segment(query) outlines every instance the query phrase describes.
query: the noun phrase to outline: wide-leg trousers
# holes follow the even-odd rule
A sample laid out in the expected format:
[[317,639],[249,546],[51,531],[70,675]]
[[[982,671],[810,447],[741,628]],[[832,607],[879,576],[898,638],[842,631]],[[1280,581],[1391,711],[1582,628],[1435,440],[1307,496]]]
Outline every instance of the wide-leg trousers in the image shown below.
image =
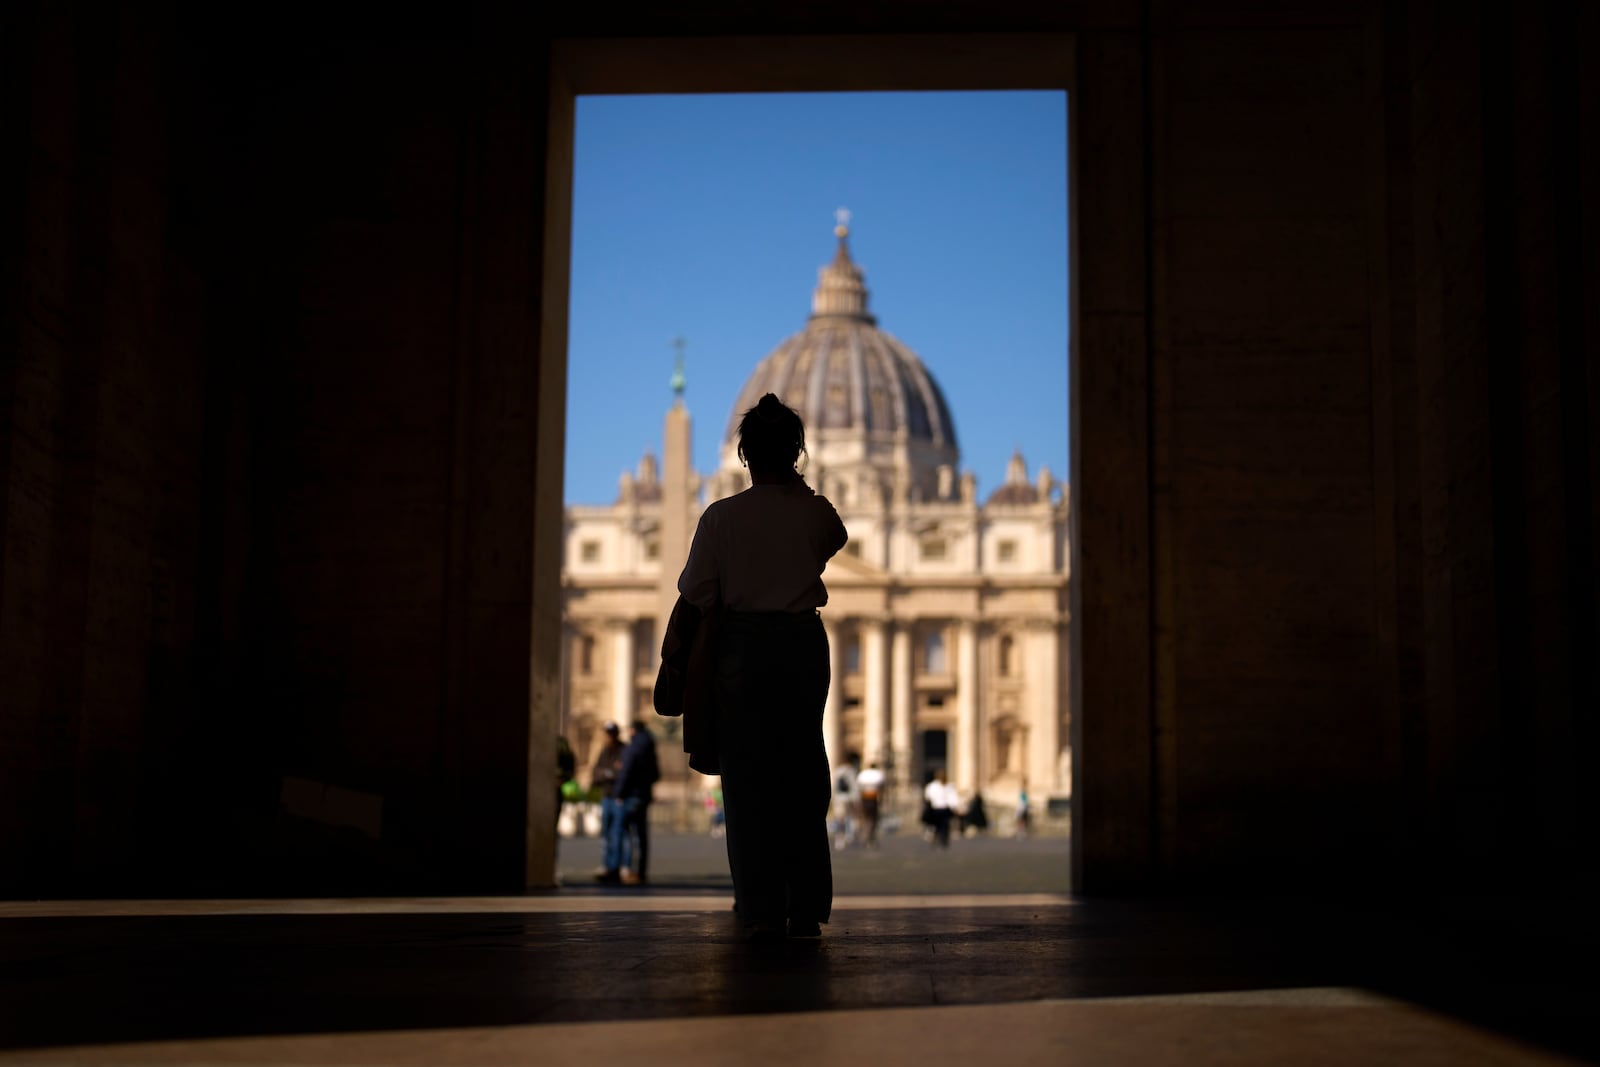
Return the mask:
[[822,735],[822,717],[830,680],[829,651],[825,632],[818,614],[755,614],[726,611],[720,615],[715,658],[715,694],[717,733],[729,859],[741,920],[754,923],[780,923],[785,920],[828,922],[832,899],[831,858],[826,822],[831,798],[829,771]]

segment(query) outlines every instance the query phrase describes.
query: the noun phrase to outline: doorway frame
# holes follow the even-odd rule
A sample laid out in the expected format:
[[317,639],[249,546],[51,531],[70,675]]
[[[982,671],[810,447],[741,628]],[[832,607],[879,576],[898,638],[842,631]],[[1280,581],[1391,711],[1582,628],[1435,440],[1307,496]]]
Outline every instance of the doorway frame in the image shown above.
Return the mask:
[[[1117,891],[1148,884],[1154,871],[1156,758],[1151,696],[1149,433],[1149,207],[1147,63],[1136,34],[1095,35],[1086,49],[1076,33],[1064,33],[926,34],[564,39],[550,42],[539,351],[529,755],[529,802],[525,852],[529,887],[554,884],[554,836],[540,768],[548,767],[560,714],[560,621],[568,313],[576,99],[582,95],[815,92],[1056,90],[1067,92],[1067,139],[1070,489],[1071,497],[1067,684],[1072,771],[1071,882],[1074,892]],[[1094,216],[1077,210],[1082,194],[1097,197]],[[1081,143],[1097,145],[1094,159],[1082,160]],[[1088,71],[1088,108],[1079,68]],[[1095,251],[1086,263],[1078,254],[1085,245]],[[1083,351],[1093,352],[1096,365],[1086,368]]]

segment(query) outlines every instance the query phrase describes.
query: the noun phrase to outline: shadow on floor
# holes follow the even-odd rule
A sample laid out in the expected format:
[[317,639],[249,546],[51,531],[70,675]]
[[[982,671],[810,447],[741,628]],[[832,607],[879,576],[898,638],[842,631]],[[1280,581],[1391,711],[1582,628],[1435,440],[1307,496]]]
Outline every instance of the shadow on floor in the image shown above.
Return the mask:
[[[690,900],[680,912],[444,913],[0,918],[0,1048],[163,1039],[681,1017],[1335,986],[1359,987],[1411,1000],[1560,1050],[1590,1055],[1600,1050],[1589,1022],[1596,982],[1564,969],[1571,957],[1546,939],[1505,937],[1445,915],[1430,924],[1304,902],[1077,901],[1060,905],[840,909],[821,943],[794,942],[767,952],[740,943],[731,913]],[[1577,953],[1595,943],[1582,937],[1564,942]]]

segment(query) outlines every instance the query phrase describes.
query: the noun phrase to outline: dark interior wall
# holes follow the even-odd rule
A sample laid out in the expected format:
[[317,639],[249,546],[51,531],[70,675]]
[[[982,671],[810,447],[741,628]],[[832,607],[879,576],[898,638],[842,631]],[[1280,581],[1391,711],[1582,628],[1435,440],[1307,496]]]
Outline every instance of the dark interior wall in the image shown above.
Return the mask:
[[1593,740],[1595,638],[1593,272],[1583,239],[1594,232],[1593,87],[1576,60],[1597,19],[1569,5],[1293,5],[1255,11],[1233,4],[1154,4],[1148,25],[1147,136],[1150,670],[1148,870],[1142,884],[1308,886],[1369,879],[1373,864],[1436,884],[1491,877],[1525,884],[1594,868],[1584,834],[1596,803],[1581,787],[1581,757]]
[[16,183],[5,207],[5,351],[0,370],[6,430],[0,450],[4,556],[0,566],[0,839],[6,843],[0,886],[57,888],[132,866],[158,833],[146,817],[178,787],[195,701],[208,434],[203,398],[208,387],[205,261],[211,239],[193,211],[206,198],[184,141],[195,111],[186,106],[168,25],[126,17],[91,32],[71,22],[41,18],[8,37],[8,63],[8,128]]
[[1593,750],[1596,484],[1594,80],[1576,60],[1596,38],[1596,15],[1559,6],[1306,3],[864,7],[766,13],[704,5],[695,13],[451,14],[359,24],[322,20],[316,37],[239,39],[179,16],[22,17],[5,65],[26,89],[5,102],[26,166],[6,211],[0,593],[0,891],[512,889],[523,884],[528,778],[528,665],[546,50],[550,33],[1033,30],[1078,32],[1076,471],[1079,672],[1078,873],[1086,890],[1325,884],[1386,864],[1440,877],[1496,859],[1532,878],[1582,867],[1596,801],[1580,788],[1578,755]]
[[1157,785],[1161,864],[1178,882],[1199,884],[1238,877],[1295,883],[1316,872],[1356,869],[1382,846],[1372,832],[1393,768],[1384,758],[1372,625],[1375,604],[1368,301],[1365,255],[1366,52],[1360,9],[1320,22],[1211,16],[1174,4],[1159,24],[1152,52],[1151,196],[1154,235],[1152,364],[1156,731],[1168,744]]
[[539,188],[533,168],[542,127],[529,123],[528,61],[477,72],[468,26],[445,22],[391,40],[327,38],[289,58],[292,73],[254,86],[259,204],[268,219],[264,375],[253,395],[256,564],[248,634],[251,685],[237,698],[266,729],[274,791],[299,815],[383,842],[381,861],[406,878],[447,869],[456,887],[520,885],[522,859],[503,842],[520,840],[525,809],[535,356],[532,341]]
[[6,217],[20,238],[7,246],[6,437],[0,613],[4,644],[0,889],[13,892],[283,890],[393,887],[512,888],[522,884],[527,781],[530,554],[542,129],[540,61],[497,53],[465,24],[326,26],[319,39],[248,39],[157,12],[105,21],[43,11],[18,20],[24,107],[13,117],[29,168]]
[[1396,459],[1416,463],[1402,474],[1416,494],[1397,498],[1397,524],[1404,568],[1399,586],[1409,825],[1426,869],[1516,880],[1595,869],[1588,838],[1597,813],[1594,792],[1583,787],[1583,760],[1595,741],[1596,585],[1595,541],[1597,409],[1595,402],[1595,82],[1578,57],[1597,42],[1600,20],[1582,5],[1415,5],[1391,13],[1388,40],[1392,291],[1411,314],[1397,318],[1393,349]]

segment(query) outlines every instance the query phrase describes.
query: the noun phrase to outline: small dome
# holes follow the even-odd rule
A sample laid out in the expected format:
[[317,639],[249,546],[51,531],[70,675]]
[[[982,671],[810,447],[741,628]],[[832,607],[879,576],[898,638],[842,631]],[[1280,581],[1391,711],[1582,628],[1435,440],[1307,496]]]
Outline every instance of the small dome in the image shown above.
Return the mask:
[[861,269],[851,259],[847,241],[848,231],[842,224],[836,231],[839,246],[832,262],[821,269],[807,328],[783,341],[755,369],[735,401],[725,440],[730,453],[736,441],[739,419],[768,391],[801,413],[809,439],[852,433],[879,440],[901,439],[925,445],[953,464],[960,454],[950,410],[939,386],[914,352],[877,326],[875,318],[867,311],[868,294]]
[[1020,451],[1015,451],[1008,463],[1005,482],[990,494],[987,503],[991,505],[1028,505],[1038,502],[1040,498],[1040,489],[1027,481],[1026,463]]

